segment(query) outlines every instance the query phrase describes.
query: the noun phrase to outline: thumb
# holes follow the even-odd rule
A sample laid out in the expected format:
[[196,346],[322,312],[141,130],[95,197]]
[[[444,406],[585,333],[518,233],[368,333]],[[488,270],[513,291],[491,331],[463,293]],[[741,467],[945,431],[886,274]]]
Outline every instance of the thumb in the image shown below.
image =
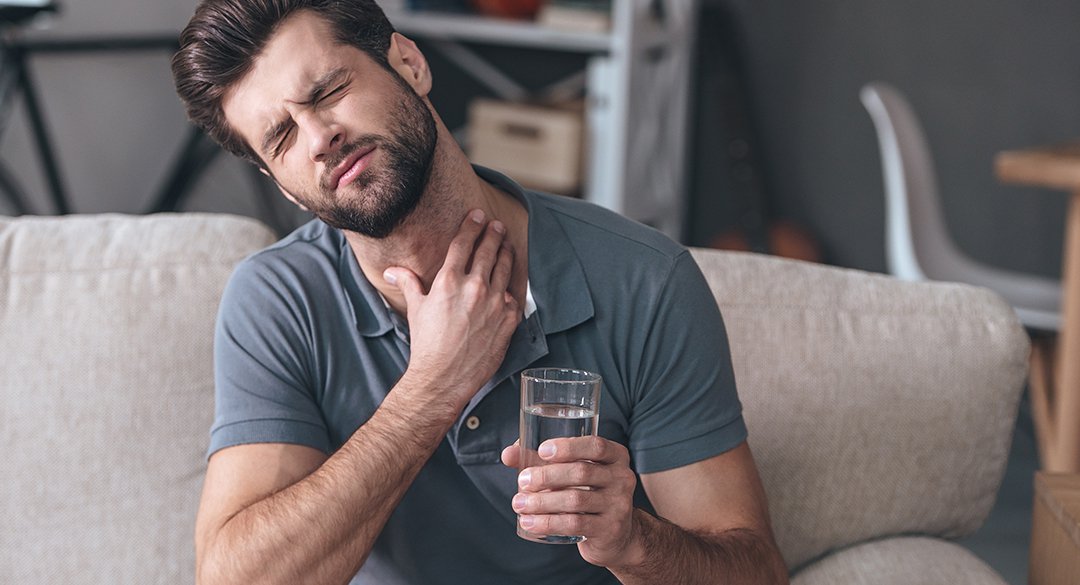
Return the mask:
[[407,305],[412,305],[414,301],[419,299],[424,294],[420,279],[411,270],[400,267],[390,267],[384,271],[383,276],[387,283],[398,288],[403,293]]
[[507,446],[501,453],[500,460],[506,467],[517,468],[520,462],[520,456],[519,441],[515,441],[512,445]]

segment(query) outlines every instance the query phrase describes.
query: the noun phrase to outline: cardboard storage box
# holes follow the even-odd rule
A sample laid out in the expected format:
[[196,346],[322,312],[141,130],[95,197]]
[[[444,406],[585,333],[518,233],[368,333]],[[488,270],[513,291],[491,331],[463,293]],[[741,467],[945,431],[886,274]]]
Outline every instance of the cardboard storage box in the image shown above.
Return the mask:
[[1080,474],[1053,474],[1038,472],[1035,478],[1035,498],[1033,516],[1029,577],[1029,585],[1074,585],[1080,582]]
[[580,195],[583,174],[584,132],[583,109],[578,101],[563,108],[506,102],[481,98],[471,101],[468,116],[467,148],[471,162],[503,172],[527,188],[567,195]]

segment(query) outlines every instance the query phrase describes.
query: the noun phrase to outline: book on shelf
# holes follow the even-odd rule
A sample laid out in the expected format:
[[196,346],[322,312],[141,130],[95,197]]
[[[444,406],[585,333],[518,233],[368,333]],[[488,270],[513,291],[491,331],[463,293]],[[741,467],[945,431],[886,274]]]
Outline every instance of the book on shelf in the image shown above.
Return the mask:
[[547,0],[541,8],[537,17],[538,24],[549,27],[564,30],[601,33],[610,31],[612,0]]

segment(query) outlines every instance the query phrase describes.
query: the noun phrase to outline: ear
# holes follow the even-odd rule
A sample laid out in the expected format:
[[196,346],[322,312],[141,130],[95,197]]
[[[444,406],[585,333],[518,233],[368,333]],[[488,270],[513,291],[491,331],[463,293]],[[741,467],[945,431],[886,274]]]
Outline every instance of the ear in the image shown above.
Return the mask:
[[396,31],[392,36],[387,56],[390,65],[420,97],[426,97],[431,90],[432,82],[430,70],[426,59],[414,42]]
[[291,193],[286,190],[266,168],[260,165],[259,168],[260,172],[271,179],[286,199],[303,210],[310,212],[308,208],[297,200]]

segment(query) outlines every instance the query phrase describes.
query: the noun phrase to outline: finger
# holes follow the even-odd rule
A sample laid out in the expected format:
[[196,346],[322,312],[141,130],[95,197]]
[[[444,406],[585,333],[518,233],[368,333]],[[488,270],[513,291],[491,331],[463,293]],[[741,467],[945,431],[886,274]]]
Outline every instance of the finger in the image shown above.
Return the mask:
[[608,511],[613,507],[610,496],[603,492],[590,490],[572,489],[550,491],[541,493],[519,492],[512,498],[512,507],[517,514],[563,514],[570,513],[581,514],[585,513],[594,514],[600,514]]
[[573,535],[591,537],[599,534],[597,527],[602,525],[602,520],[599,516],[590,514],[551,514],[549,515],[525,515],[519,516],[518,521],[522,527],[535,534],[562,536]]
[[538,447],[538,454],[545,462],[565,462],[586,460],[600,463],[615,464],[629,464],[629,454],[625,446],[598,436],[558,438],[546,440]]
[[498,259],[491,273],[491,288],[496,291],[506,291],[509,285],[513,265],[514,257],[513,249],[508,244],[504,243],[498,251]]
[[570,488],[579,488],[583,487],[596,490],[627,490],[632,492],[636,484],[636,475],[627,466],[594,463],[585,461],[579,461],[571,463],[556,463],[528,468],[519,473],[518,480],[519,492],[537,492]]
[[500,459],[504,465],[513,468],[517,468],[520,463],[520,458],[519,441],[515,441],[512,445],[507,446],[501,453]]
[[490,281],[492,270],[495,264],[505,237],[506,231],[505,225],[496,220],[489,223],[482,237],[473,254],[472,262],[468,269],[469,273],[481,277],[486,284]]
[[384,271],[383,276],[387,283],[398,288],[404,295],[407,307],[412,306],[425,294],[421,281],[411,270],[401,267],[390,267]]
[[443,267],[463,274],[473,254],[477,238],[484,232],[485,223],[485,216],[482,210],[477,209],[470,212],[463,222],[457,234],[451,242]]

